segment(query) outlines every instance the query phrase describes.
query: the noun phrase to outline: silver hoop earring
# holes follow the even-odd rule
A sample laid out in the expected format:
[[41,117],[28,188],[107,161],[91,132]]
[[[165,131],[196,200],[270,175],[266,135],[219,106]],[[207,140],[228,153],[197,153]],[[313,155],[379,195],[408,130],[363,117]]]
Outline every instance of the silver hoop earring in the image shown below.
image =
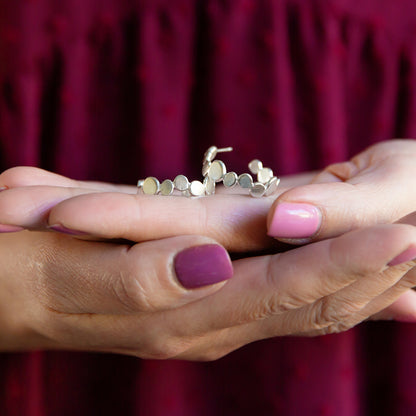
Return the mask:
[[[247,165],[251,173],[244,173],[239,175],[232,171],[228,172],[224,162],[216,159],[217,154],[232,151],[233,147],[219,148],[212,146],[204,153],[202,164],[202,181],[195,180],[190,182],[186,176],[182,175],[176,176],[174,180],[167,179],[160,183],[158,179],[152,176],[145,179],[140,179],[137,184],[138,192],[142,191],[145,195],[160,195],[167,196],[172,195],[176,190],[186,197],[194,197],[214,195],[217,184],[222,182],[225,188],[230,188],[237,186],[249,190],[249,194],[253,197],[259,197],[272,195],[276,191],[280,181],[279,177],[274,176],[272,169],[263,166],[262,162],[256,158]],[[257,179],[255,183],[251,174],[255,175]]]

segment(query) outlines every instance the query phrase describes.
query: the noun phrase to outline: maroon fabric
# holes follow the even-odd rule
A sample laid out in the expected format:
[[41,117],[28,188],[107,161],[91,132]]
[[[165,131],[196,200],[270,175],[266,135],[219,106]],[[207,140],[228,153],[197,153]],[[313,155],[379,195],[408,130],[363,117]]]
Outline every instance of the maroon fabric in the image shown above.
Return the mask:
[[[235,147],[226,160],[237,171],[245,170],[247,162],[256,156],[281,174],[319,168],[345,159],[374,142],[396,136],[416,137],[416,3],[412,0],[111,0],[0,0],[0,152],[2,168],[18,165],[37,165],[76,178],[132,183],[150,173],[164,179],[180,173],[198,174],[201,154],[211,144]],[[0,355],[0,415],[67,415],[286,415],[354,416],[364,414],[410,415],[416,413],[416,330],[412,324],[379,323],[366,324],[343,334],[308,339],[284,337],[251,344],[214,363],[160,362],[103,354],[56,352]]]

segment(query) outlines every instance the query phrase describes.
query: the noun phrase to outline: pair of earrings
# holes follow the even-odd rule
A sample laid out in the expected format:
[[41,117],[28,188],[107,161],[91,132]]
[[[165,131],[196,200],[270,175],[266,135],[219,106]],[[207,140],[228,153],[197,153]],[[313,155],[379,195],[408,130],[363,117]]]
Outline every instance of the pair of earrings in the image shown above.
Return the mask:
[[[245,173],[238,175],[234,172],[228,172],[223,161],[215,159],[218,153],[229,152],[234,150],[230,147],[218,149],[216,146],[211,146],[204,154],[202,170],[202,175],[204,179],[201,181],[195,180],[190,182],[186,176],[182,175],[176,176],[174,180],[165,179],[161,184],[158,179],[154,177],[148,177],[143,180],[139,180],[137,184],[138,188],[148,195],[172,195],[176,190],[189,197],[194,196],[198,196],[211,195],[215,194],[216,185],[222,182],[225,188],[231,188],[235,186],[239,186],[244,189],[248,189],[250,195],[254,197],[259,197],[272,195],[276,190],[279,183],[280,179],[276,177],[271,169],[263,166],[262,162],[256,159],[251,161],[248,166],[251,173]],[[255,183],[251,174],[256,174],[258,179]]]

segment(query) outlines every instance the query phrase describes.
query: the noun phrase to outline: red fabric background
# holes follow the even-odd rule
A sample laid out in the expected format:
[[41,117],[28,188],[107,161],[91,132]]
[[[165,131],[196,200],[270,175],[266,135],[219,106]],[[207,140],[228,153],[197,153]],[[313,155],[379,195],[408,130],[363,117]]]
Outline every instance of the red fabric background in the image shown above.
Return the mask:
[[[202,152],[211,144],[236,148],[226,159],[236,172],[245,170],[247,162],[256,156],[280,174],[316,169],[347,158],[373,142],[394,137],[416,137],[416,5],[414,0],[142,0],[0,0],[0,166],[36,165],[76,178],[132,183],[150,173],[162,178],[182,173],[198,174]],[[38,416],[61,415],[286,415],[353,416],[365,414],[416,415],[416,328],[409,324],[382,323],[365,324],[347,333],[310,339],[284,338],[253,343],[214,363],[160,362],[103,354],[51,352],[0,355],[0,414]]]

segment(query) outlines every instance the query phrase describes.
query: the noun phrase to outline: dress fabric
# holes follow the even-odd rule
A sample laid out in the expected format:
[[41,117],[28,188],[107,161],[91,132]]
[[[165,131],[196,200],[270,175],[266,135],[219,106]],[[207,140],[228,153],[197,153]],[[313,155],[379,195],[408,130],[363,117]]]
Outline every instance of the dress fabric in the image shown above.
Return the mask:
[[[201,155],[211,145],[235,147],[226,164],[238,172],[246,171],[248,161],[257,157],[281,175],[321,168],[330,163],[342,161],[375,142],[395,137],[416,137],[416,3],[412,0],[125,0],[0,0],[0,161],[2,169],[18,165],[38,166],[75,178],[131,183],[150,174],[162,179],[182,174],[199,177]],[[0,353],[0,414],[5,416],[126,415],[176,416],[245,415],[323,416],[416,415],[416,326],[406,323],[365,323],[345,333],[313,338],[283,337],[252,343],[215,362],[154,361],[114,355],[72,352]]]

